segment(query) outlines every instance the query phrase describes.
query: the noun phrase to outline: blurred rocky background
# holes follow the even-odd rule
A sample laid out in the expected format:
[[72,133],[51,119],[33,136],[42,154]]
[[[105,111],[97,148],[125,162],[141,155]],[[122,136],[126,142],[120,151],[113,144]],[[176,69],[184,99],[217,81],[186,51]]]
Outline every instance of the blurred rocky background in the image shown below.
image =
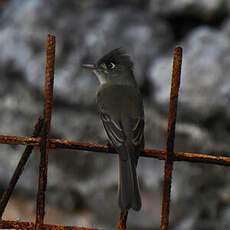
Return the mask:
[[[34,122],[43,111],[43,95],[46,39],[48,33],[56,35],[56,61],[54,103],[52,122],[52,137],[84,142],[106,143],[104,131],[95,106],[95,94],[98,84],[94,75],[80,68],[80,64],[93,62],[99,57],[113,48],[122,47],[130,54],[135,64],[135,74],[144,97],[146,124],[145,134],[147,147],[163,149],[165,145],[165,139],[173,50],[176,45],[180,45],[184,48],[181,86],[175,151],[207,153],[227,156],[230,151],[230,24],[230,4],[229,0],[90,0],[0,0],[0,123],[0,134],[31,136]],[[52,150],[49,154],[49,160],[46,219],[47,223],[84,226],[106,229],[114,229],[119,216],[117,201],[117,160],[115,156],[68,150]],[[230,169],[226,167],[182,162],[174,164],[170,225],[172,230],[225,230],[230,228]],[[139,162],[138,171],[142,191],[143,207],[139,213],[130,212],[128,220],[128,230],[141,230],[159,229],[160,219],[163,170],[163,161],[142,158]],[[5,219],[33,221],[35,212],[38,175],[39,152],[37,149],[32,155],[28,163],[4,215]],[[4,191],[20,157],[24,147],[1,145],[0,164],[0,193]]]

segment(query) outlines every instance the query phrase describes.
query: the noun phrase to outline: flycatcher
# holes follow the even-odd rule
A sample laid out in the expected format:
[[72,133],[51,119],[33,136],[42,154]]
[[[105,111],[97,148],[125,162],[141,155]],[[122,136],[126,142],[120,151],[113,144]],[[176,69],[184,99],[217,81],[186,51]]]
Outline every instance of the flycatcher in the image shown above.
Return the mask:
[[118,198],[118,202],[122,212],[131,208],[137,211],[141,209],[141,200],[138,181],[136,173],[136,169],[140,152],[144,149],[144,114],[142,97],[134,77],[133,68],[133,64],[130,58],[125,51],[119,48],[109,52],[97,61],[96,64],[85,64],[80,67],[92,70],[97,76],[100,82],[100,86],[97,92],[97,103],[100,115],[110,144],[115,148],[119,155],[119,175]]

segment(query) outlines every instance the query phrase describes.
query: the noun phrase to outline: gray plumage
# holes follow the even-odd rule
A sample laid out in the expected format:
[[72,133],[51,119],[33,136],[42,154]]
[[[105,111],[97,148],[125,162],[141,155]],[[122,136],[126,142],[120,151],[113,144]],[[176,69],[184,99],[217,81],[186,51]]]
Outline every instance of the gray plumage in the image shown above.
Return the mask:
[[144,114],[142,98],[133,75],[133,64],[128,55],[121,49],[115,49],[107,54],[97,61],[97,63],[93,68],[101,83],[101,85],[97,93],[97,103],[102,121],[110,143],[115,148],[119,155],[119,177],[118,200],[119,206],[122,211],[132,208],[138,211],[141,207],[141,199],[139,190],[139,186],[136,173],[136,169],[140,152],[144,149]]
[[[141,201],[136,172],[136,168],[140,152],[143,150],[144,144],[144,134],[143,136],[144,121],[142,103],[139,99],[139,90],[135,87],[130,87],[119,85],[108,86],[104,85],[99,90],[97,94],[97,100],[102,120],[109,140],[119,154],[119,183],[118,198],[120,207],[122,211],[132,208],[138,211],[141,207]],[[136,107],[136,103],[132,103],[139,100],[138,104],[139,108]],[[124,90],[126,93],[126,98],[123,94]],[[111,94],[111,91],[113,96],[107,96],[107,94]],[[124,111],[121,113],[116,111]]]

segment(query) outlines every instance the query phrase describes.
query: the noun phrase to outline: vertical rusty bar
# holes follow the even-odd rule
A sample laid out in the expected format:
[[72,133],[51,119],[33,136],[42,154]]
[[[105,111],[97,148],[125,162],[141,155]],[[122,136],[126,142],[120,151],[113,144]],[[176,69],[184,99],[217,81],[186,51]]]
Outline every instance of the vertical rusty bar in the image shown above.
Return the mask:
[[53,98],[53,93],[54,73],[55,51],[55,36],[49,34],[47,40],[46,61],[45,84],[44,95],[45,93],[44,116],[44,122],[42,134],[41,139],[42,137],[40,148],[41,154],[40,158],[39,175],[39,184],[38,188],[37,201],[36,220],[35,229],[41,229],[44,222],[45,208],[45,194],[47,182],[48,159],[49,142],[50,134],[51,115]]
[[119,222],[117,226],[117,230],[126,230],[126,224],[128,215],[128,211],[125,211],[120,213],[120,218]]
[[182,61],[182,48],[178,46],[177,46],[174,51],[173,69],[172,72],[171,88],[169,108],[168,119],[168,128],[167,132],[166,151],[166,157],[164,171],[163,195],[162,203],[161,222],[160,230],[167,230],[168,228],[169,221],[170,199],[171,186],[173,166],[174,138],[175,140],[175,130],[177,110],[178,95],[180,84],[181,67]]
[[[11,195],[14,190],[16,184],[24,169],[24,167],[28,160],[34,147],[35,146],[27,146],[24,151],[18,164],[15,170],[13,175],[10,180],[9,184],[7,188],[3,194],[0,201],[0,219],[1,219],[3,214]],[[41,131],[42,123],[43,123],[41,118],[39,118],[35,124],[34,130],[32,136],[33,137],[38,137]]]

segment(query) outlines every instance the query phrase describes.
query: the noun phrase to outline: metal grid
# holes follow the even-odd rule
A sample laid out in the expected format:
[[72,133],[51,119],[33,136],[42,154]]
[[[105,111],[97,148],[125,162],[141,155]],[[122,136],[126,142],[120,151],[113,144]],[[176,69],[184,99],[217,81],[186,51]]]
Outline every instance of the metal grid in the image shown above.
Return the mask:
[[[45,83],[44,96],[45,94],[44,112],[43,118],[39,118],[35,125],[32,137],[0,135],[0,144],[21,145],[25,145],[26,147],[11,179],[7,188],[3,194],[0,201],[0,229],[48,229],[53,230],[57,229],[64,230],[97,230],[94,228],[88,228],[72,226],[65,226],[44,224],[45,206],[45,196],[47,181],[48,157],[48,151],[52,148],[60,148],[82,150],[91,151],[101,153],[105,152],[108,153],[117,154],[113,148],[104,145],[84,143],[80,143],[67,140],[55,139],[50,138],[51,117],[52,111],[54,73],[55,51],[55,36],[49,34],[47,39],[46,62]],[[170,202],[170,196],[172,176],[173,166],[173,161],[184,161],[206,163],[230,166],[230,158],[206,154],[179,152],[174,152],[174,145],[176,121],[178,94],[180,85],[180,81],[182,58],[182,48],[178,46],[174,51],[173,69],[172,71],[171,90],[168,117],[168,126],[166,142],[166,150],[146,149],[141,153],[141,157],[150,157],[165,161],[162,205],[160,230],[167,230],[169,222]],[[27,222],[6,220],[2,220],[2,216],[12,193],[19,178],[23,171],[25,165],[31,154],[34,147],[40,147],[40,157],[39,176],[37,197],[36,222]],[[116,230],[125,230],[128,212],[120,213],[120,218]]]

